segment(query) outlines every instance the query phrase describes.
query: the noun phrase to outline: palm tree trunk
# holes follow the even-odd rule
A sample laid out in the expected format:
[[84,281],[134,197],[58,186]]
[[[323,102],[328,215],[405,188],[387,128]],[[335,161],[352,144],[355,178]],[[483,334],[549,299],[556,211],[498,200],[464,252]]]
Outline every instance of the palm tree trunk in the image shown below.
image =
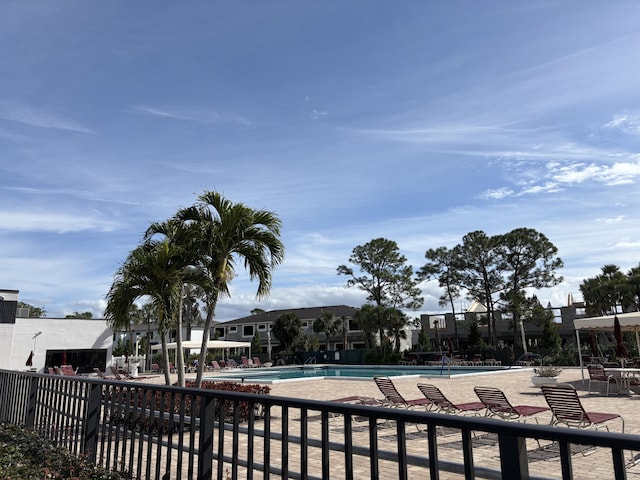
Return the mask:
[[215,308],[217,303],[217,294],[215,298],[211,299],[208,303],[207,315],[204,323],[203,330],[201,347],[197,369],[195,388],[200,388],[202,384],[204,370],[206,362],[206,357],[210,332],[215,312]]
[[169,366],[169,355],[166,338],[164,331],[161,335],[161,340],[163,356],[164,365],[163,366],[165,380],[165,384],[168,386],[171,385],[171,382]]
[[185,376],[184,351],[182,347],[182,287],[181,292],[178,304],[178,316],[176,326],[176,365],[178,377],[178,386],[183,387],[185,386]]

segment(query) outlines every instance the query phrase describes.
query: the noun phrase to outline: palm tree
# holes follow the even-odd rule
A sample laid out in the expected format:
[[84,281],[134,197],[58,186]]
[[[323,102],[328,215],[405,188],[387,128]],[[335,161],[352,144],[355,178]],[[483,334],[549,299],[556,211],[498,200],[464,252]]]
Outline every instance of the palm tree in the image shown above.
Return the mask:
[[405,329],[409,319],[398,309],[388,309],[387,315],[388,315],[387,325],[389,333],[394,339],[394,349],[396,353],[400,352],[401,339],[407,339],[407,333]]
[[199,240],[199,230],[193,225],[189,225],[174,219],[163,222],[157,222],[150,225],[144,236],[146,242],[154,242],[153,238],[157,236],[162,237],[164,242],[168,242],[173,250],[174,254],[172,258],[171,267],[175,271],[176,281],[180,282],[178,289],[178,296],[171,314],[172,325],[176,331],[176,368],[178,376],[178,386],[185,386],[185,376],[184,351],[182,347],[182,332],[184,308],[184,303],[186,292],[191,290],[191,285],[203,288],[209,288],[208,277],[199,265],[197,247]]
[[197,371],[196,386],[201,386],[210,331],[219,297],[229,296],[229,283],[235,275],[237,262],[242,261],[252,280],[258,279],[257,298],[267,297],[271,287],[272,271],[284,259],[284,247],[280,240],[281,221],[274,213],[264,210],[254,210],[241,203],[233,203],[216,192],[207,191],[200,195],[196,205],[180,210],[176,215],[176,219],[196,227],[199,232],[196,250],[200,264],[209,276],[210,285],[206,292],[205,302],[207,310]]
[[117,272],[106,299],[107,303],[104,316],[114,330],[130,329],[130,315],[131,305],[137,300],[144,297],[148,297],[158,323],[158,332],[161,338],[165,363],[164,368],[166,385],[170,383],[166,334],[170,327],[175,307],[178,302],[182,277],[181,273],[182,268],[176,268],[174,259],[176,255],[175,250],[167,240],[160,242],[146,242],[132,251]]
[[312,327],[314,332],[319,334],[324,333],[326,337],[326,344],[325,349],[330,351],[330,337],[336,333],[337,333],[339,327],[335,318],[331,311],[322,311],[321,316],[315,320]]
[[371,304],[364,304],[355,312],[354,319],[362,333],[365,346],[366,349],[374,349],[376,346],[376,335],[378,331],[378,327],[379,323],[377,314],[378,308]]

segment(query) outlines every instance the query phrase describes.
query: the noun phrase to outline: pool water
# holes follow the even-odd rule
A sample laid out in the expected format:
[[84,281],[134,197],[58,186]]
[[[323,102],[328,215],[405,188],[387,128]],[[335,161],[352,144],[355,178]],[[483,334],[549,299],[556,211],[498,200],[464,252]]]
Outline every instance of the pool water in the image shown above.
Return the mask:
[[438,367],[388,366],[371,366],[317,365],[267,368],[245,368],[223,371],[213,376],[207,377],[207,380],[226,380],[259,383],[275,383],[285,381],[293,381],[329,378],[333,379],[342,378],[352,380],[370,380],[376,376],[396,377],[401,376],[432,377],[451,377],[455,376],[504,371],[508,367]]

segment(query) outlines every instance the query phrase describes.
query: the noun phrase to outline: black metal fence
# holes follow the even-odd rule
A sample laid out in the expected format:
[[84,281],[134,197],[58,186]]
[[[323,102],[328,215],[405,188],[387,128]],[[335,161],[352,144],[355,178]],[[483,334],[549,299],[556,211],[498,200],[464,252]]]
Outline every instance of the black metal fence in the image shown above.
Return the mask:
[[111,470],[126,471],[138,479],[250,479],[292,478],[296,479],[431,478],[573,479],[576,468],[590,470],[585,461],[596,462],[600,473],[606,467],[610,478],[625,479],[634,451],[640,451],[640,436],[509,422],[484,418],[433,413],[211,390],[169,387],[142,383],[108,381],[84,377],[62,376],[0,370],[0,421],[32,427],[45,437],[75,453],[82,453]]

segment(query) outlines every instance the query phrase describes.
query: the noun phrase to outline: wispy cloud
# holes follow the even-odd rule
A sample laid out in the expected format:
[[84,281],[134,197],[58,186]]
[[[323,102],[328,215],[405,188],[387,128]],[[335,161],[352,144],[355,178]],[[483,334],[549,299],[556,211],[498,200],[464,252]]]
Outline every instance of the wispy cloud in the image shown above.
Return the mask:
[[610,121],[605,124],[603,128],[616,129],[621,131],[624,133],[635,136],[640,135],[640,115],[633,115],[624,113],[626,114],[618,114]]
[[51,129],[65,130],[82,133],[93,133],[92,130],[76,122],[56,116],[47,112],[14,102],[0,101],[0,118],[6,120],[36,127]]
[[578,163],[566,165],[549,165],[549,171],[550,175],[556,182],[567,184],[578,184],[591,181],[610,186],[629,184],[634,183],[640,176],[640,156],[636,155],[634,160],[626,162],[617,162],[612,165],[603,165]]
[[85,215],[78,215],[41,210],[42,211],[0,211],[0,231],[9,232],[47,232],[62,233],[86,231],[90,230],[94,231],[107,232],[113,231],[119,229],[119,224],[112,219],[106,219],[99,216],[92,217]]
[[480,198],[485,199],[490,199],[497,200],[505,198],[510,196],[514,194],[513,190],[505,187],[498,189],[491,189],[481,193]]
[[0,186],[0,189],[23,193],[33,195],[46,195],[67,196],[77,198],[83,200],[87,200],[106,203],[112,203],[120,205],[142,205],[141,202],[126,201],[120,198],[109,198],[96,196],[94,192],[85,190],[69,189],[49,189],[25,187]]
[[131,107],[131,111],[137,113],[171,119],[197,122],[202,123],[225,123],[242,125],[247,126],[253,125],[255,122],[243,117],[226,113],[210,111],[203,112],[193,109],[158,107],[152,107],[141,105]]

